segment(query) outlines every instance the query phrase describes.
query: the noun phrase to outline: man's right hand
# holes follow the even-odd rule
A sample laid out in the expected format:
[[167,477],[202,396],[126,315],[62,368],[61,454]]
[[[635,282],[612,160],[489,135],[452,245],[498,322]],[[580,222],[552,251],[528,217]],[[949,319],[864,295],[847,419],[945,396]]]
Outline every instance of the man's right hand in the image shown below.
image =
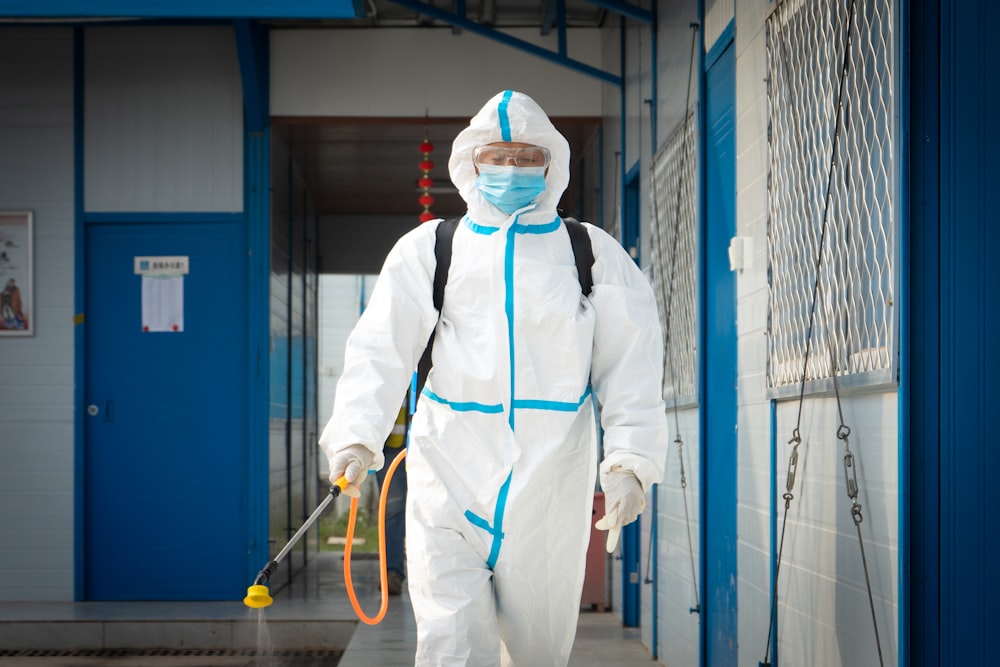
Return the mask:
[[336,485],[338,480],[342,477],[347,481],[348,486],[342,490],[346,496],[356,497],[360,495],[359,487],[366,477],[374,455],[368,448],[360,444],[355,444],[347,447],[333,455],[330,460],[330,483]]

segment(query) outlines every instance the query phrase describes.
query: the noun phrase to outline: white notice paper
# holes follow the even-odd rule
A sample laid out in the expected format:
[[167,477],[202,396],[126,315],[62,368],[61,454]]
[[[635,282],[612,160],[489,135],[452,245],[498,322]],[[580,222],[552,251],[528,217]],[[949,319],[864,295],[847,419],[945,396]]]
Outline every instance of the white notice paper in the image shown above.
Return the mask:
[[182,332],[184,328],[184,275],[168,276],[142,275],[141,279],[142,305],[142,332]]

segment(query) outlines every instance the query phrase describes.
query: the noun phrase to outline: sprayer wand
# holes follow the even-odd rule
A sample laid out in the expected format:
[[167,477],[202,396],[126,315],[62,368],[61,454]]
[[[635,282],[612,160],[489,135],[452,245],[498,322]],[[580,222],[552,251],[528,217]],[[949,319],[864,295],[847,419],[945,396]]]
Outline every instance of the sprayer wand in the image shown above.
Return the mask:
[[[390,481],[395,471],[407,454],[404,448],[393,460],[389,466],[381,489],[378,516],[379,554],[379,566],[381,597],[381,607],[374,617],[367,616],[362,609],[355,593],[351,573],[351,546],[353,541],[358,505],[358,493],[347,494],[352,496],[344,556],[344,575],[348,596],[353,607],[360,620],[369,625],[378,624],[385,616],[388,606],[385,533],[385,513]],[[296,543],[304,532],[314,523],[330,502],[344,491],[348,485],[347,480],[342,476],[331,489],[329,494],[276,557],[268,563],[258,574],[253,584],[248,589],[244,604],[252,608],[262,608],[270,605],[273,601],[269,594],[266,584],[270,576],[277,568],[279,563]]]
[[342,477],[330,488],[330,492],[277,555],[262,568],[256,577],[253,584],[248,588],[244,603],[247,607],[258,608],[269,606],[273,601],[266,585],[270,577],[287,554],[321,515],[332,501],[341,494],[348,484],[346,478]]

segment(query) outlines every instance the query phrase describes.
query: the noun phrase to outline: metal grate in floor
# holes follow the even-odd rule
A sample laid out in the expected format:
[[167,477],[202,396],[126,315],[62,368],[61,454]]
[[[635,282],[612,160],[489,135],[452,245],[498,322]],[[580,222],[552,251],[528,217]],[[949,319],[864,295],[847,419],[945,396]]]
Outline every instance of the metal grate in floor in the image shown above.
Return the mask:
[[[258,651],[251,649],[13,649],[0,649],[0,657],[28,657],[32,658],[43,657],[98,657],[103,658],[118,657],[258,657]],[[312,658],[328,659],[341,657],[343,652],[338,650],[268,650],[263,655],[280,659],[293,658],[307,659]]]

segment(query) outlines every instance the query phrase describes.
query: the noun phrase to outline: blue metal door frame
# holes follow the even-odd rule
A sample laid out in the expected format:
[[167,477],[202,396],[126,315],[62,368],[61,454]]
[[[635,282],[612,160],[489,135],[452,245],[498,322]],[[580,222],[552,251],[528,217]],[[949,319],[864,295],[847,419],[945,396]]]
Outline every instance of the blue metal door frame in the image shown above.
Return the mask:
[[[641,535],[640,522],[636,521],[624,527],[621,533],[622,573],[622,611],[623,625],[627,627],[639,627],[641,620],[641,594],[640,583]],[[640,196],[639,164],[637,162],[626,174],[624,184],[622,238],[623,247],[629,252],[638,266],[639,262]]]
[[735,52],[730,24],[729,28],[710,50],[703,69],[705,98],[702,106],[704,134],[703,210],[700,248],[701,396],[700,420],[702,436],[701,467],[701,574],[703,591],[701,653],[702,664],[717,667],[736,665],[738,660],[736,587],[737,561],[736,537],[737,469],[737,365],[736,294],[735,275],[728,265],[728,245],[736,231],[735,208]]

